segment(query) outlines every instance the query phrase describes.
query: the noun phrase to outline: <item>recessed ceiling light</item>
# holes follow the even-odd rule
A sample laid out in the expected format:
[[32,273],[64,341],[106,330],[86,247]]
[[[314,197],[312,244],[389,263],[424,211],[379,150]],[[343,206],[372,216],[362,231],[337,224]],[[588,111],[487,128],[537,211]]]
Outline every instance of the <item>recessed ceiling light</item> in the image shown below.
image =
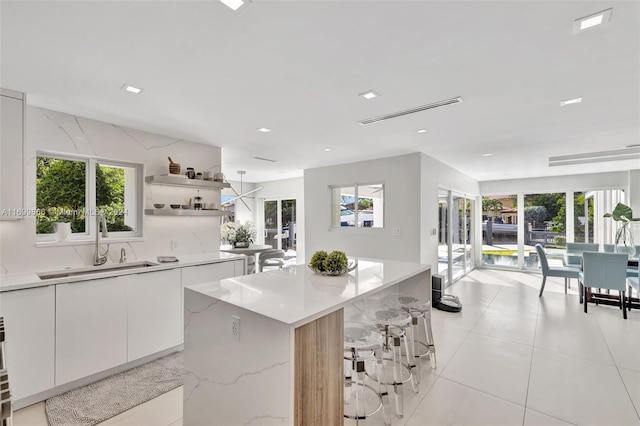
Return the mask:
[[493,155],[492,153],[486,153],[481,155],[484,157],[489,157]]
[[331,151],[333,149],[329,148],[324,148],[324,151],[327,152]]
[[575,98],[561,101],[560,104],[560,106],[564,106],[573,104],[577,104],[582,102],[582,97],[577,97],[579,98]]
[[358,95],[368,100],[381,96],[376,92],[371,90],[360,94]]
[[610,19],[611,15],[612,9],[609,9],[575,20],[573,25],[574,33],[576,34],[585,30],[595,27],[599,25],[608,23]]
[[236,11],[239,9],[244,5],[251,2],[248,0],[220,0],[221,2],[230,8],[234,11]]
[[423,134],[421,133],[425,133],[428,131],[425,129],[420,129],[416,131],[418,132],[417,133]]
[[139,94],[143,92],[145,90],[128,84],[124,84],[121,88],[121,89],[134,94]]
[[272,130],[268,128],[263,127],[261,128],[256,129],[257,131],[265,133],[271,132]]

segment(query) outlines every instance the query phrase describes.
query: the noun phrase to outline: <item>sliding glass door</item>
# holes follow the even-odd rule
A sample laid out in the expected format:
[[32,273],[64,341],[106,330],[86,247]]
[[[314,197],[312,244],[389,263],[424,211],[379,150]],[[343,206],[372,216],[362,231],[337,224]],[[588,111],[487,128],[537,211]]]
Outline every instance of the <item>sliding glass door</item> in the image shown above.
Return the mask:
[[296,199],[273,199],[271,200],[264,200],[263,206],[264,214],[264,222],[263,229],[264,244],[272,246],[275,249],[281,249],[285,251],[288,258],[296,256],[297,242],[296,229],[297,225],[296,214]]
[[474,229],[474,208],[475,204],[474,199],[442,189],[439,194],[438,206],[439,218],[438,263],[438,273],[446,278],[447,283],[451,283],[460,278],[474,268],[472,237]]

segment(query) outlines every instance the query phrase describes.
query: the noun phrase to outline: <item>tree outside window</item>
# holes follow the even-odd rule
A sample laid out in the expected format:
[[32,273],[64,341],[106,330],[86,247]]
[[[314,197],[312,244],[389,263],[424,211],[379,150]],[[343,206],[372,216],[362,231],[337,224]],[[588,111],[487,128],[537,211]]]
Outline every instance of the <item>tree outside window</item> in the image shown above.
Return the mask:
[[[36,234],[41,235],[51,234],[55,232],[53,224],[57,222],[70,222],[72,234],[89,234],[91,228],[86,221],[87,217],[93,218],[96,213],[104,214],[107,220],[107,227],[110,232],[135,232],[141,222],[138,206],[142,192],[137,182],[141,174],[141,165],[111,164],[107,161],[98,161],[94,159],[71,158],[58,158],[46,155],[39,155],[36,160]],[[90,206],[88,200],[95,200]],[[93,173],[88,173],[91,167]]]

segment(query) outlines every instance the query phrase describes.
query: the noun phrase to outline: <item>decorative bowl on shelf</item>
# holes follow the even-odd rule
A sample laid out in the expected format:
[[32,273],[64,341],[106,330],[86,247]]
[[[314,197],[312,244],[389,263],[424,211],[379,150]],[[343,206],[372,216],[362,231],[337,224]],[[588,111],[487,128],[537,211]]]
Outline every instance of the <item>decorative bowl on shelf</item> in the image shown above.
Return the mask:
[[180,208],[180,204],[170,204],[170,207],[173,209],[178,209]]
[[157,209],[161,209],[164,208],[165,204],[163,203],[154,203],[154,207]]
[[182,209],[191,209],[191,205],[182,205]]

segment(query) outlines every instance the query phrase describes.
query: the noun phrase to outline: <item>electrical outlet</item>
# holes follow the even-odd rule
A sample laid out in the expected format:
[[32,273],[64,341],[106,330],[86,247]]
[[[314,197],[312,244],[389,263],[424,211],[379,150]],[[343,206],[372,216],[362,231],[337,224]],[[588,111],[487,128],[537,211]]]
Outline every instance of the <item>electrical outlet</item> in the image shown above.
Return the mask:
[[236,337],[236,340],[240,341],[240,318],[237,316],[232,316],[232,335]]
[[392,229],[392,235],[397,236],[401,235],[401,228],[399,227],[395,227],[393,228]]
[[171,251],[174,251],[178,249],[178,242],[175,240],[171,240]]

